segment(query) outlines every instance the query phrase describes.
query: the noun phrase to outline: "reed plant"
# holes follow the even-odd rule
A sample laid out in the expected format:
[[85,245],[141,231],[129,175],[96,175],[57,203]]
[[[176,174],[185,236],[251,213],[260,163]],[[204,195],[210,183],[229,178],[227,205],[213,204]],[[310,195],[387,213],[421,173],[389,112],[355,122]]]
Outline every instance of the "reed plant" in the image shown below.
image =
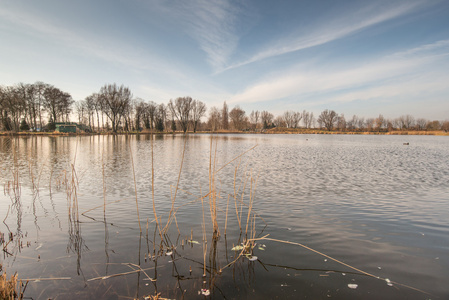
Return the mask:
[[2,266],[0,263],[0,299],[3,300],[16,300],[16,299],[20,300],[24,298],[24,293],[26,289],[28,282],[23,283],[21,279],[19,281],[17,273],[16,273],[9,278],[2,268]]

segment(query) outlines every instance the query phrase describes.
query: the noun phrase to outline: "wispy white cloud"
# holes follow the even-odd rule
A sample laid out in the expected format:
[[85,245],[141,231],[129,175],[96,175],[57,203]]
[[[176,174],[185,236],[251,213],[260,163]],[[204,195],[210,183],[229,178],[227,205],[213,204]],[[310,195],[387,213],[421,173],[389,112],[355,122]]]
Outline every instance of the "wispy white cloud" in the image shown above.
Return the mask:
[[41,39],[43,45],[47,47],[61,46],[72,49],[76,53],[88,56],[108,62],[121,65],[127,68],[138,70],[150,70],[176,77],[185,77],[182,73],[171,67],[169,63],[165,62],[155,54],[149,53],[148,49],[139,48],[138,45],[129,46],[122,41],[114,40],[114,37],[97,35],[87,32],[77,31],[76,28],[67,28],[62,24],[55,23],[48,19],[43,18],[42,15],[33,14],[24,11],[8,10],[4,7],[0,9],[0,17],[13,26],[15,31],[22,30],[22,34],[28,34]]
[[358,11],[348,11],[343,15],[339,14],[337,18],[327,20],[307,31],[302,30],[301,33],[284,35],[279,41],[271,41],[269,47],[261,50],[248,59],[244,61],[232,64],[218,71],[221,72],[236,68],[269,58],[321,45],[343,38],[372,26],[398,17],[407,14],[420,6],[422,2],[415,2],[409,1],[396,6],[384,5],[379,8],[374,4]]
[[424,45],[402,52],[393,54],[377,60],[351,67],[342,67],[338,69],[326,69],[319,71],[290,71],[288,75],[273,78],[254,84],[242,92],[233,96],[228,103],[240,103],[245,102],[250,103],[296,97],[305,99],[313,95],[317,99],[326,99],[327,103],[338,103],[383,96],[393,96],[412,92],[449,90],[447,83],[449,76],[446,71],[442,72],[437,70],[449,65],[449,40],[443,40],[432,44]]
[[195,0],[191,1],[181,1],[176,5],[172,5],[159,9],[164,9],[165,14],[175,16],[174,20],[179,22],[180,28],[198,43],[201,49],[206,53],[208,63],[215,69],[220,69],[227,64],[229,58],[234,52],[237,47],[239,41],[239,37],[235,26],[239,15],[241,13],[239,8],[228,0]]

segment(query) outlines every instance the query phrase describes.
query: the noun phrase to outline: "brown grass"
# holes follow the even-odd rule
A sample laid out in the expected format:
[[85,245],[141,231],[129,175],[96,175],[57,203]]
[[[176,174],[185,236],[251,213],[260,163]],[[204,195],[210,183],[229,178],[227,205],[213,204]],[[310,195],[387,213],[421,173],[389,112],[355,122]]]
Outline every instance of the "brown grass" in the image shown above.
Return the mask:
[[[0,300],[6,300],[23,299],[23,295],[25,291],[28,281],[24,285],[21,279],[19,281],[17,273],[13,274],[9,279],[5,271],[0,276]],[[2,272],[2,265],[0,263],[0,272]]]

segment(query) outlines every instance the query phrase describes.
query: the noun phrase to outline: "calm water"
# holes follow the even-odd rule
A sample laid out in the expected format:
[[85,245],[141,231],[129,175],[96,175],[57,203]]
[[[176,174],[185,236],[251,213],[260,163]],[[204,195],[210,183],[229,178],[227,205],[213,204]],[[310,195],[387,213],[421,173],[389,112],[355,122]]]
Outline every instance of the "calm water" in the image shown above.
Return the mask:
[[[0,197],[0,230],[8,244],[10,231],[13,237],[2,254],[0,261],[8,275],[17,272],[20,278],[30,279],[25,295],[34,299],[78,299],[82,298],[129,299],[160,293],[164,298],[264,299],[449,299],[449,141],[448,137],[414,136],[273,135],[219,135],[212,140],[208,134],[185,137],[179,136],[156,136],[153,145],[149,136],[36,137],[0,138],[0,177],[4,190]],[[218,223],[221,236],[213,240],[208,198],[201,202],[200,198],[208,193],[211,160],[217,170],[224,166],[215,176]],[[248,217],[248,204],[253,201],[247,236],[253,230],[256,237],[265,236],[290,243],[269,240],[257,241],[253,254],[259,259],[252,261],[230,249],[244,241]],[[151,165],[154,164],[154,197],[156,212],[163,227],[167,222],[173,199],[176,212],[162,243],[154,221]],[[203,206],[207,241],[205,278],[203,274]],[[202,289],[210,290],[210,296],[199,295]],[[139,229],[138,216],[141,222],[142,234]],[[358,269],[336,262],[332,258]]]

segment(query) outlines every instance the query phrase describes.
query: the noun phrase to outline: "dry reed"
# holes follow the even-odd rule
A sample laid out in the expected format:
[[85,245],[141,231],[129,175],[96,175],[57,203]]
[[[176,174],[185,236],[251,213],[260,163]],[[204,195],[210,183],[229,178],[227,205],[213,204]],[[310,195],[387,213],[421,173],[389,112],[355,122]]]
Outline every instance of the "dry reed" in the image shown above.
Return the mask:
[[128,143],[130,154],[131,161],[132,167],[133,177],[134,183],[135,195],[136,205],[137,215],[139,226],[140,233],[142,233],[139,210],[137,192],[137,187],[136,182],[135,171],[134,167],[132,151],[130,143],[130,139],[128,142]]
[[23,281],[18,279],[17,272],[8,279],[6,272],[3,272],[1,263],[0,265],[0,270],[3,274],[0,275],[0,299],[11,300],[19,299],[19,300],[23,299],[23,295],[27,287],[28,281],[24,284]]

